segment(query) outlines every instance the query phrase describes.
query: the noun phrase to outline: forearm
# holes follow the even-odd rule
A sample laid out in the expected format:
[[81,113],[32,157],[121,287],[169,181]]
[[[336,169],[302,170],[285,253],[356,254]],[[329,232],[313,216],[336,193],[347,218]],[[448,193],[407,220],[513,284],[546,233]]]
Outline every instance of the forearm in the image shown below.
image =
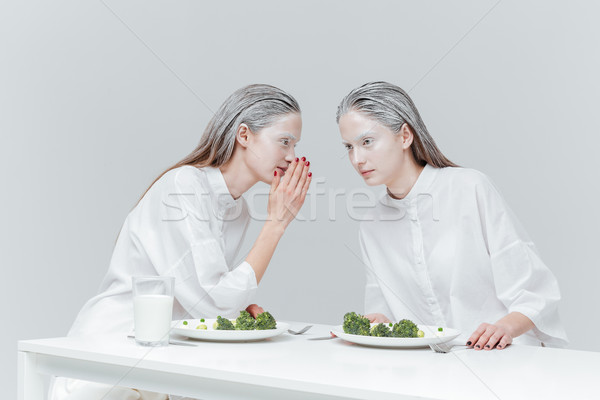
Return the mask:
[[285,230],[284,225],[275,221],[267,221],[263,227],[251,250],[245,260],[253,269],[256,275],[257,283],[259,283],[263,276],[273,255],[277,245]]
[[534,323],[527,317],[521,313],[517,312],[512,312],[497,321],[495,325],[505,328],[512,338],[515,338],[527,332],[535,327]]

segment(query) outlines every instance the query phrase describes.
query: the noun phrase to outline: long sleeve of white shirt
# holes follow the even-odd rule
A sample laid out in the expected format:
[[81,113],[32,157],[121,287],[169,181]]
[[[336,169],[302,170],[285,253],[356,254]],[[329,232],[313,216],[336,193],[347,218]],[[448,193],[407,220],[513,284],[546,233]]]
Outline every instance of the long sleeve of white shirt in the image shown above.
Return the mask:
[[541,259],[533,243],[528,240],[527,236],[497,190],[484,175],[475,188],[483,235],[490,258],[496,295],[509,312],[520,312],[529,318],[535,325],[534,332],[542,342],[560,344],[552,338],[562,338],[566,336],[558,317],[558,305],[560,298],[560,293],[556,279]]
[[555,277],[541,259],[496,189],[486,176],[480,172],[464,168],[436,168],[426,165],[410,192],[404,199],[398,200],[386,195],[360,225],[360,243],[366,268],[365,313],[389,311],[387,316],[395,320],[407,318],[426,325],[448,326],[459,329],[466,339],[482,322],[493,323],[513,311],[520,312],[532,320],[536,328],[514,340],[516,343],[564,346],[568,343],[557,309],[560,293]]
[[[246,205],[241,198],[237,204],[223,186],[218,193],[218,184],[213,184],[207,191],[205,186],[197,184],[197,171],[186,168],[177,173],[172,184],[172,190],[160,190],[161,201],[149,206],[148,217],[140,219],[141,225],[132,232],[144,238],[143,246],[159,275],[176,276],[175,298],[190,315],[200,317],[223,315],[235,316],[248,305],[257,286],[254,271],[245,260],[238,265],[233,265],[234,259],[227,261],[226,250],[226,240],[242,238],[248,222]],[[213,179],[222,178],[219,171]],[[156,204],[164,213],[157,213]],[[152,219],[160,214],[160,219]],[[144,226],[148,221],[150,226]]]

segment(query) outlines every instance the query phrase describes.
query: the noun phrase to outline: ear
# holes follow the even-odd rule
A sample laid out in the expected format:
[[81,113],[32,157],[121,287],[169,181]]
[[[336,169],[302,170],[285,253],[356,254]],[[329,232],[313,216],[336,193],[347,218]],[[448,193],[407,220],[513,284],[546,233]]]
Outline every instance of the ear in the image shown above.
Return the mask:
[[249,128],[246,124],[242,123],[238,128],[237,132],[236,133],[236,140],[241,146],[245,148],[248,146],[250,138],[251,132]]
[[409,123],[404,123],[401,128],[399,134],[399,135],[402,140],[402,148],[404,149],[408,149],[411,145],[413,142],[414,137],[414,133],[412,129],[408,124]]

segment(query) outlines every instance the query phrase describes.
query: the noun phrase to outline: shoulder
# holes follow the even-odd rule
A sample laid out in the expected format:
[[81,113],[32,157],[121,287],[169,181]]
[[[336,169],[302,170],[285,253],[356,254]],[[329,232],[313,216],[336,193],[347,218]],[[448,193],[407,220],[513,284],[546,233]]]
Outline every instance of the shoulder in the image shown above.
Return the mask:
[[182,166],[168,171],[158,179],[151,189],[161,192],[167,191],[168,192],[179,192],[189,190],[197,191],[208,186],[205,172],[201,168],[197,168],[192,166]]
[[490,178],[482,172],[472,168],[454,167],[439,168],[438,176],[436,180],[438,185],[449,184],[456,188],[474,188],[478,186],[485,186],[492,185]]
[[151,206],[157,204],[170,203],[176,201],[182,197],[195,197],[208,191],[208,183],[204,173],[198,168],[191,166],[184,166],[172,169],[163,174],[148,190],[138,204],[138,207]]

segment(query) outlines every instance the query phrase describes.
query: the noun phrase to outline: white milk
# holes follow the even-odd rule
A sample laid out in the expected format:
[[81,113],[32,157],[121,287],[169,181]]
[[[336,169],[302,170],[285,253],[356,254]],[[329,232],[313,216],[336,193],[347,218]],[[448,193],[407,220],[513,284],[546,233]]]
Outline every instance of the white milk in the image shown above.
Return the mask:
[[168,343],[168,334],[171,326],[173,302],[173,297],[165,295],[139,295],[134,297],[134,317],[135,337],[137,342],[159,342]]

